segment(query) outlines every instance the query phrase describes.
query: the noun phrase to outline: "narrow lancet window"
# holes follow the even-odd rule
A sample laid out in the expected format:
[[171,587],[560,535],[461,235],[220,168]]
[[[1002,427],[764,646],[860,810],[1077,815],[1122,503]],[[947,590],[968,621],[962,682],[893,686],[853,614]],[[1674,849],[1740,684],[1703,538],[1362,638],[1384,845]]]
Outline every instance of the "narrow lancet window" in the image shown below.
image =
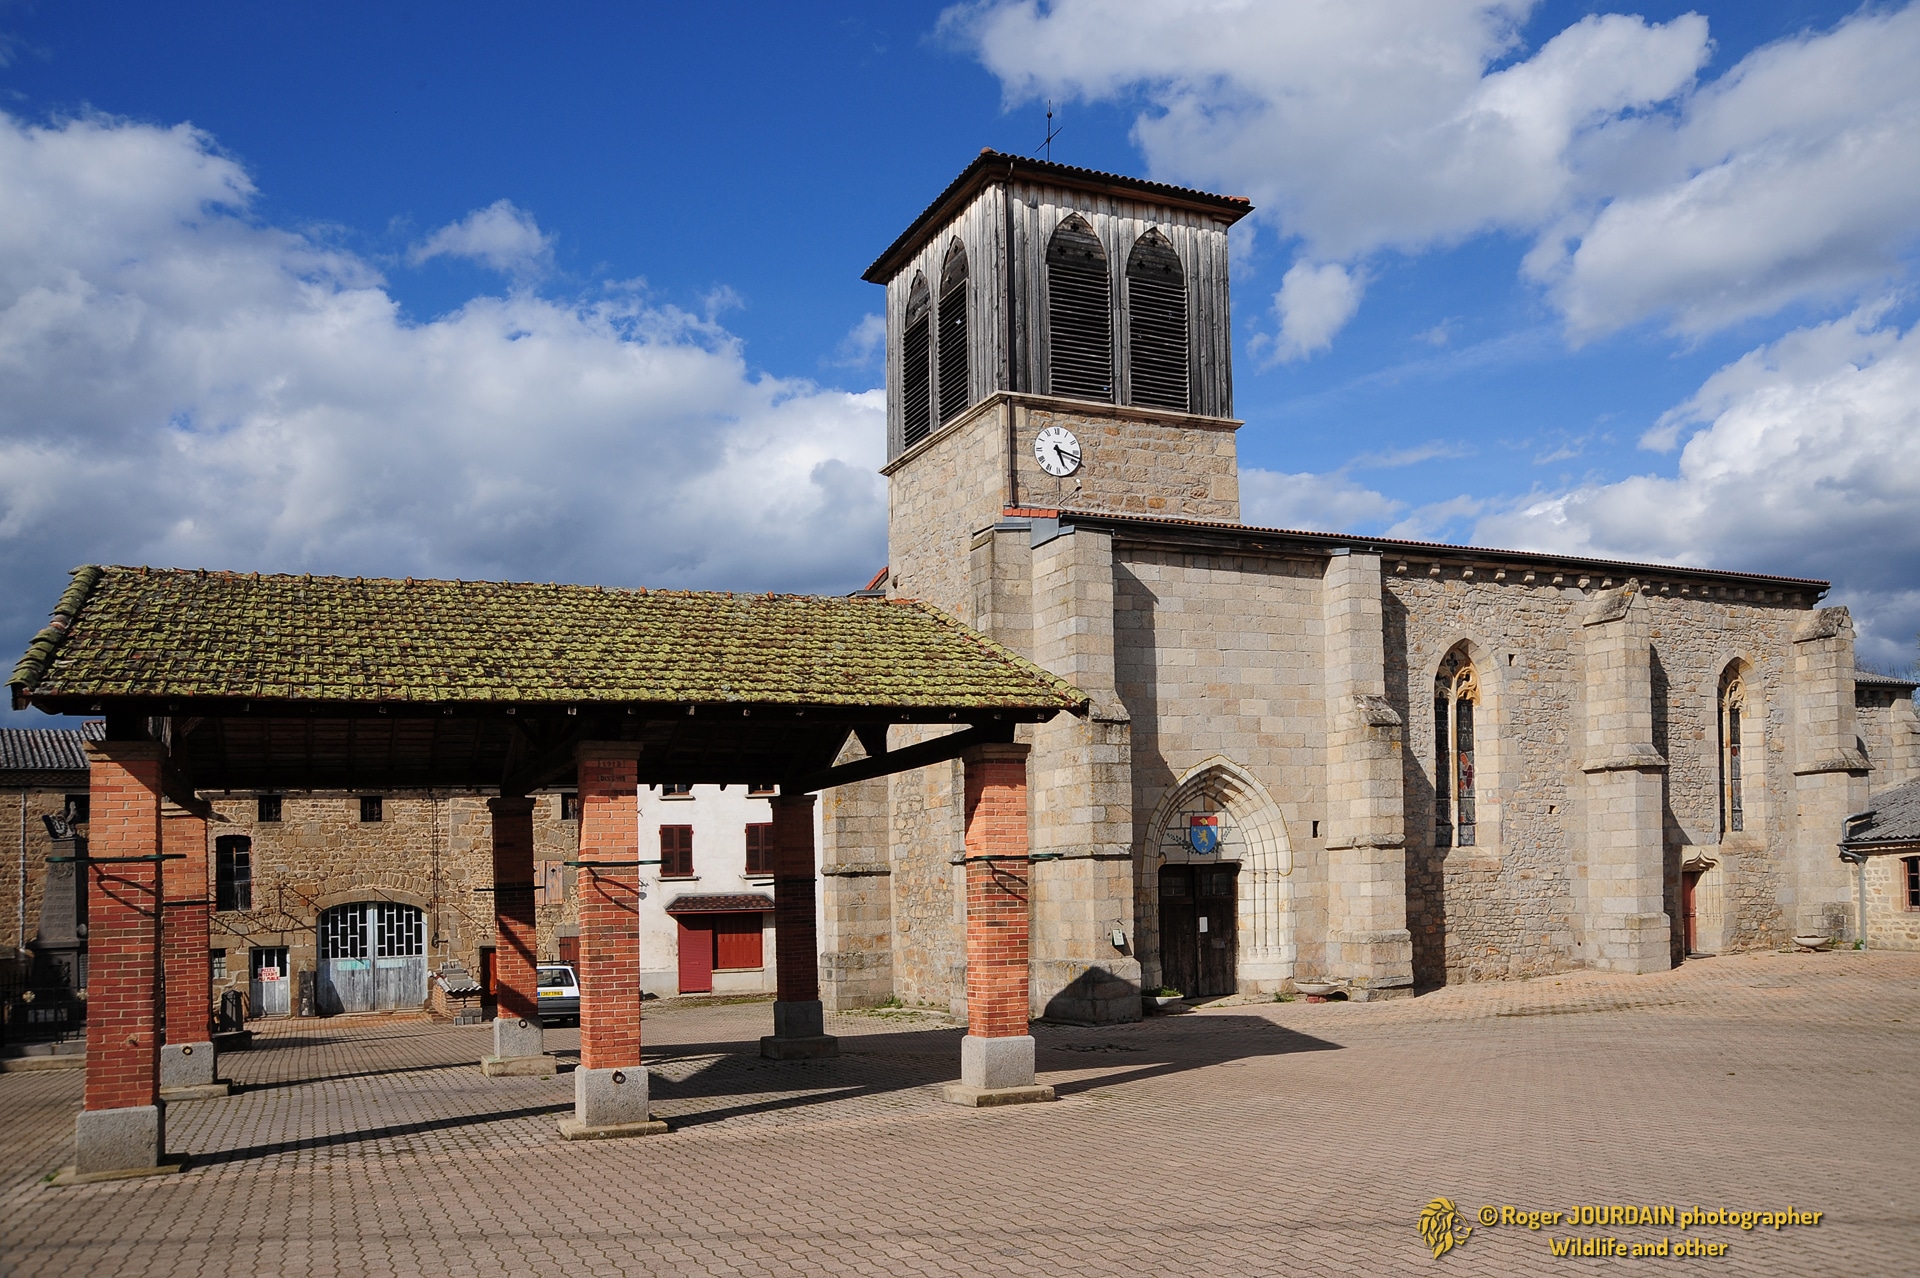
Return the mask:
[[1184,269],[1171,243],[1158,230],[1149,230],[1136,242],[1127,265],[1129,399],[1132,404],[1182,411],[1189,409],[1189,341],[1187,300]]
[[1744,831],[1745,822],[1742,768],[1743,715],[1745,708],[1744,683],[1738,671],[1730,670],[1722,681],[1719,718],[1721,795],[1721,822],[1723,834]]
[[902,449],[913,447],[931,434],[932,391],[930,325],[931,299],[924,275],[917,275],[910,291],[904,320],[901,376],[903,411]]
[[968,296],[968,262],[964,248],[956,241],[949,250],[943,270],[938,307],[938,395],[941,423],[950,420],[967,407],[970,400],[967,300]]
[[1434,717],[1436,750],[1435,787],[1435,847],[1474,846],[1476,841],[1475,738],[1474,712],[1478,697],[1474,668],[1463,650],[1456,649],[1442,662],[1435,683]]
[[1113,398],[1111,287],[1105,250],[1086,221],[1074,214],[1060,224],[1049,243],[1047,258],[1050,358],[1050,394],[1111,402]]

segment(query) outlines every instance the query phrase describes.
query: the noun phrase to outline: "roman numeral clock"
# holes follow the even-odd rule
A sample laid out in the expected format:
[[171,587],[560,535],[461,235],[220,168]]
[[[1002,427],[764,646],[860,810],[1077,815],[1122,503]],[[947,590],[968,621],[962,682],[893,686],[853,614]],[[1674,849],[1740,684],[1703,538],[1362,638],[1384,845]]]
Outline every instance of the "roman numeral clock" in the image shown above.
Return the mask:
[[1079,469],[1082,459],[1080,443],[1070,429],[1057,425],[1050,425],[1040,431],[1035,438],[1033,449],[1037,462],[1047,474],[1060,478],[1071,476]]

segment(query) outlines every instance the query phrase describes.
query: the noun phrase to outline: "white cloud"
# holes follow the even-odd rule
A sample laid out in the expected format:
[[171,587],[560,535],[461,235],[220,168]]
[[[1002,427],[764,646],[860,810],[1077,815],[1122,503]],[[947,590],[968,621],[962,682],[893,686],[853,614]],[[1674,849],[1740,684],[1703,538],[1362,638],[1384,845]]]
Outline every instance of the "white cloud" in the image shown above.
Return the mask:
[[1675,330],[1695,335],[1776,311],[1799,298],[1826,301],[1880,286],[1920,238],[1920,17],[1920,7],[1896,12],[1862,12],[1825,35],[1797,37],[1759,50],[1689,100],[1679,122],[1646,130],[1634,140],[1634,161],[1644,172],[1577,228],[1574,248],[1550,235],[1529,259],[1529,274],[1547,281],[1576,338],[1606,332],[1651,314],[1669,315]]
[[[1364,279],[1337,264],[1314,265],[1304,261],[1295,263],[1284,276],[1273,303],[1281,324],[1277,338],[1271,339],[1273,361],[1290,362],[1330,348],[1334,336],[1357,312],[1364,289]],[[1256,353],[1266,344],[1257,339],[1253,345]]]
[[[1492,230],[1538,238],[1524,270],[1547,289],[1576,341],[1657,315],[1694,334],[1803,300],[1828,301],[1876,288],[1914,243],[1920,208],[1920,8],[1862,9],[1828,32],[1797,36],[1753,52],[1715,81],[1696,83],[1713,50],[1705,18],[1688,13],[1662,25],[1619,14],[1586,16],[1531,51],[1518,43],[1532,0],[1053,0],[1004,0],[949,10],[945,29],[967,42],[1013,100],[1044,96],[1149,101],[1133,131],[1155,177],[1252,195],[1264,223],[1301,242],[1306,260],[1352,266],[1386,250],[1422,252]],[[1277,350],[1297,350],[1282,332]]]
[[1263,527],[1346,532],[1377,527],[1406,508],[1404,503],[1357,484],[1342,474],[1288,473],[1242,467],[1239,479],[1243,522]]
[[1666,419],[1675,434],[1693,427],[1672,477],[1648,475],[1538,496],[1481,518],[1473,532],[1476,542],[1816,577],[1841,582],[1835,598],[1853,605],[1869,637],[1862,650],[1875,660],[1909,662],[1920,615],[1920,428],[1920,325],[1903,332],[1880,323],[1884,310],[1876,304],[1836,321],[1795,331],[1721,369]]
[[442,256],[470,259],[504,275],[529,279],[545,273],[552,266],[553,248],[552,237],[541,232],[533,215],[504,198],[438,230],[408,251],[408,261],[416,266]]
[[878,313],[869,313],[861,318],[839,342],[833,362],[836,367],[857,368],[871,368],[883,353],[886,339],[886,318]]
[[0,492],[0,629],[22,648],[75,562],[117,562],[300,571],[553,579],[710,588],[848,590],[885,558],[882,393],[845,393],[750,372],[737,340],[711,321],[625,292],[593,301],[481,296],[431,323],[409,324],[368,263],[245,216],[252,183],[200,133],[89,119],[36,129],[0,114]]

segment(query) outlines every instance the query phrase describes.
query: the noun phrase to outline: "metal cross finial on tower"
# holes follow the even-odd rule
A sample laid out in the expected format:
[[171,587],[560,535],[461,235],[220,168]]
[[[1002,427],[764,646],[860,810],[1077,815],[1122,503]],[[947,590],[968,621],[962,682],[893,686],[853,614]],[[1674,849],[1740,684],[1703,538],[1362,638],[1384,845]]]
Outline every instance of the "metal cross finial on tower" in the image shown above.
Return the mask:
[[1054,128],[1053,122],[1055,114],[1052,101],[1048,100],[1046,116],[1046,134],[1041,148],[1036,148],[1036,153],[1045,150],[1045,160],[1051,161],[1051,143],[1059,134],[1063,130]]

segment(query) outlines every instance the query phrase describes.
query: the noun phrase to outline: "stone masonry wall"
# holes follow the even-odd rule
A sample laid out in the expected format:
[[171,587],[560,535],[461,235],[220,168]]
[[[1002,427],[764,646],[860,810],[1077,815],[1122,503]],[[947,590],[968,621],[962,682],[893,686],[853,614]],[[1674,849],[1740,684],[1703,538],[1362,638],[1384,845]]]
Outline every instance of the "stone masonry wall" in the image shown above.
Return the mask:
[[[893,939],[893,992],[905,1002],[951,1009],[958,1014],[964,1003],[964,874],[952,862],[964,846],[961,764],[951,761],[892,775],[888,780],[890,819],[890,875],[864,880],[890,890]],[[896,749],[922,738],[922,732],[895,727],[889,747]]]
[[[1136,408],[1021,400],[1014,402],[1015,489],[1008,505],[1160,517],[1236,521],[1239,517],[1236,422],[1174,414],[1150,414]],[[1071,476],[1055,477],[1042,470],[1033,451],[1034,438],[1054,424],[1069,429],[1082,446],[1082,466]]]
[[[1238,422],[1000,392],[980,403],[888,467],[890,594],[929,602],[967,619],[971,601],[968,576],[970,541],[1008,506],[1104,511],[1161,517],[1229,521],[1239,519],[1235,431]],[[1033,452],[1034,437],[1050,424],[1068,427],[1082,444],[1083,464],[1074,475],[1057,479],[1041,469]]]
[[[1574,951],[1574,832],[1583,828],[1581,774],[1582,618],[1594,591],[1622,581],[1566,578],[1482,568],[1469,580],[1457,568],[1394,562],[1385,576],[1389,697],[1407,720],[1406,781],[1410,927],[1414,933],[1416,977],[1421,983],[1541,975],[1570,965]],[[1779,841],[1791,842],[1790,815],[1774,817],[1768,797],[1791,792],[1787,757],[1789,637],[1806,608],[1787,599],[1704,598],[1656,588],[1646,593],[1653,658],[1654,744],[1667,758],[1668,913],[1678,920],[1678,868],[1693,848],[1712,855],[1727,922],[1719,945],[1730,950],[1774,944],[1786,926],[1777,903],[1782,867]],[[1437,850],[1433,847],[1434,671],[1447,652],[1464,640],[1474,661],[1483,693],[1477,721],[1480,846]],[[1748,830],[1725,840],[1719,836],[1717,702],[1720,675],[1736,660],[1748,663]]]
[[1875,793],[1903,784],[1920,774],[1920,721],[1911,695],[1901,691],[1862,684],[1856,691],[1856,725],[1867,756],[1873,766],[1872,788]]
[[[88,793],[86,774],[76,774],[76,780],[55,785],[9,786],[0,790],[0,846],[6,850],[0,857],[0,937],[5,937],[0,956],[13,957],[36,935],[45,886],[46,860],[52,845],[42,816],[62,814],[68,794],[84,796]],[[25,878],[24,932],[21,925],[22,862],[24,850]]]
[[[316,970],[318,916],[325,908],[358,900],[391,900],[420,907],[427,913],[428,968],[453,958],[478,974],[478,949],[494,942],[492,896],[481,890],[491,888],[491,822],[484,796],[384,797],[382,821],[361,823],[358,794],[293,794],[283,796],[281,822],[259,823],[255,797],[208,795],[214,809],[209,838],[238,834],[252,838],[252,910],[214,912],[210,946],[228,950],[227,982],[215,982],[214,999],[227,988],[246,990],[250,947],[286,946],[292,973]],[[209,852],[209,876],[217,873],[217,859]]]
[[1920,950],[1920,910],[1908,907],[1907,856],[1895,855],[1876,855],[1868,859],[1865,869],[1865,880],[1868,917],[1867,942],[1871,949]]
[[[1124,546],[1116,548],[1114,615],[1116,686],[1131,718],[1138,949],[1150,985],[1158,973],[1158,872],[1162,857],[1150,817],[1166,793],[1188,773],[1215,756],[1224,757],[1259,780],[1276,803],[1293,856],[1289,875],[1293,900],[1324,901],[1325,849],[1312,824],[1324,818],[1324,618],[1321,599],[1323,561],[1235,555],[1206,555]],[[1322,908],[1295,911],[1295,944],[1301,969],[1325,970],[1326,914]]]

